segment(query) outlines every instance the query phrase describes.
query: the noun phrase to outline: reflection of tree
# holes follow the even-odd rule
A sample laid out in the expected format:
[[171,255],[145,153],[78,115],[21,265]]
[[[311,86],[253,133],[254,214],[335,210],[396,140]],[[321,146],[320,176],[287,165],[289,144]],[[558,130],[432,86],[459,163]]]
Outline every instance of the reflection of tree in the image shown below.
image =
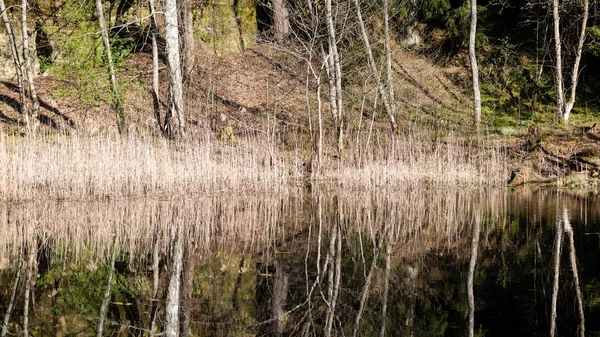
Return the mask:
[[474,337],[474,325],[475,319],[474,315],[475,311],[475,307],[474,294],[473,283],[479,243],[480,229],[481,216],[478,208],[476,208],[475,212],[472,232],[471,249],[471,254],[468,273],[467,289],[468,297],[469,312],[468,319],[468,337]]

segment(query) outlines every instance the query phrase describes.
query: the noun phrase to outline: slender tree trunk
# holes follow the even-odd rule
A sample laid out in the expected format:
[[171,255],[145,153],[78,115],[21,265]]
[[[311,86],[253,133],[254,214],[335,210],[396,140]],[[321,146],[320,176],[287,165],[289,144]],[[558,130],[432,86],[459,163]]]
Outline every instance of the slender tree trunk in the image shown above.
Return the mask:
[[[165,337],[179,337],[179,319],[180,297],[181,273],[183,261],[183,234],[181,229],[179,228],[176,235],[172,250],[173,251],[170,272],[170,277],[168,289],[165,313]],[[179,223],[178,226],[182,226]]]
[[472,75],[473,100],[474,106],[474,121],[476,128],[477,132],[479,132],[481,121],[481,98],[479,80],[477,59],[476,58],[476,40],[477,18],[477,0],[471,0],[471,17],[469,41],[469,57],[471,65]]
[[21,271],[23,264],[23,253],[20,249],[19,256],[18,266],[15,273],[14,281],[10,300],[6,312],[4,316],[2,328],[0,335],[0,337],[5,337],[8,333],[8,325],[10,321],[10,317],[13,309],[17,293],[21,275]]
[[480,218],[481,216],[477,208],[475,215],[473,226],[472,238],[471,247],[471,255],[470,259],[467,283],[467,291],[469,310],[468,336],[473,337],[474,335],[475,310],[474,295],[474,277],[475,269],[477,258],[480,233]]
[[27,24],[27,0],[22,0],[22,14],[21,18],[22,28],[23,52],[23,64],[27,77],[30,96],[33,106],[32,110],[28,119],[28,127],[30,132],[35,132],[37,128],[39,111],[39,102],[36,91],[34,78],[35,76],[34,66],[30,56],[29,40]]
[[274,267],[275,267],[273,291],[271,299],[271,319],[273,319],[272,328],[272,335],[279,337],[283,335],[284,318],[284,309],[286,304],[289,287],[288,276],[284,266],[279,261],[275,261]]
[[161,121],[160,109],[159,82],[159,61],[157,41],[159,35],[157,26],[156,21],[156,12],[154,0],[149,0],[150,21],[151,25],[152,46],[153,66],[152,88],[153,90],[152,94],[153,98],[154,112],[158,125],[162,132],[163,125]]
[[289,19],[289,13],[286,7],[285,0],[272,0],[273,10],[273,19],[274,27],[275,39],[277,43],[282,44],[289,33],[289,26],[290,28]]
[[113,281],[114,273],[114,267],[116,256],[116,248],[113,244],[113,250],[111,253],[110,268],[106,287],[104,295],[102,301],[99,314],[99,320],[98,320],[96,336],[101,337],[103,336],[104,326],[104,321],[105,321],[109,306],[111,297],[111,290]]
[[334,320],[341,281],[341,239],[339,226],[336,222],[332,231],[328,257],[329,264],[328,287],[328,306],[326,318],[325,335],[327,337],[332,336],[332,329]]
[[557,108],[559,116],[564,117],[564,95],[563,86],[562,63],[562,57],[561,44],[560,29],[559,25],[560,21],[559,10],[559,0],[553,0],[553,21],[554,33],[555,55],[555,82],[556,90]]
[[[393,131],[397,131],[397,126],[393,110],[390,104],[390,97],[388,97],[389,92],[387,93],[382,83],[380,74],[375,63],[370,42],[364,21],[362,17],[362,12],[359,0],[354,0],[354,4],[356,9],[357,18],[366,52],[369,66],[375,78],[377,90],[385,108]],[[388,75],[391,79],[391,63],[390,64],[390,69]],[[385,40],[389,39],[389,31],[388,33]],[[390,58],[389,62],[391,62],[391,56],[390,54]],[[386,5],[384,2],[384,8]]]
[[563,121],[566,122],[569,120],[570,113],[574,105],[575,101],[576,90],[578,83],[578,79],[581,56],[582,56],[583,47],[587,34],[586,30],[589,13],[589,0],[583,0],[583,16],[581,24],[581,29],[579,39],[578,46],[571,76],[570,98],[565,106],[565,110],[563,116]]
[[110,44],[110,42],[103,12],[103,0],[96,0],[96,6],[99,24],[103,42],[107,58],[109,76],[112,98],[113,108],[116,115],[118,128],[120,133],[125,132],[125,117],[122,100],[118,88]]
[[385,43],[386,65],[387,78],[386,85],[388,93],[390,108],[392,116],[396,116],[396,109],[394,88],[393,81],[392,58],[390,29],[389,28],[389,0],[384,0],[384,27]]
[[23,71],[21,61],[19,57],[18,52],[15,36],[10,22],[7,13],[7,11],[4,0],[0,0],[0,10],[3,22],[4,22],[7,33],[9,40],[11,52],[15,66],[15,71],[17,76],[19,92],[20,106],[20,113],[24,115],[25,119],[27,125],[29,125],[29,114],[27,108],[25,93],[25,89],[23,81]]
[[35,276],[35,270],[34,266],[36,255],[36,251],[35,245],[31,245],[31,246],[27,248],[28,252],[27,262],[26,269],[26,276],[24,297],[23,318],[23,334],[25,337],[29,337],[29,333],[28,329],[29,325],[29,305],[31,301],[30,298],[32,281],[33,283]]
[[332,81],[335,86],[335,107],[337,118],[336,122],[337,132],[337,140],[338,150],[341,154],[343,147],[343,108],[342,87],[341,83],[342,77],[340,58],[338,51],[336,33],[333,17],[332,0],[325,0],[326,21],[328,32],[329,49],[330,59],[328,65],[330,65],[330,72],[333,77],[334,81]]
[[182,72],[180,54],[180,40],[178,26],[178,16],[176,0],[165,0],[164,10],[166,37],[166,47],[168,63],[167,65],[168,81],[169,88],[168,93],[168,108],[165,123],[165,132],[169,137],[176,138],[185,135],[185,129],[184,108],[183,95]]
[[[389,288],[390,284],[389,283],[391,268],[391,258],[393,246],[389,237],[386,247],[386,260],[384,280],[384,287],[383,300],[381,314],[381,318],[382,320],[380,332],[380,337],[384,337],[386,333],[387,313],[387,309],[389,294]],[[391,236],[390,234],[387,235]]]
[[562,249],[563,233],[563,229],[560,217],[558,215],[558,211],[557,209],[556,229],[555,240],[554,263],[554,269],[553,290],[551,304],[550,329],[550,337],[554,337],[556,330],[557,304],[559,285],[560,263]]
[[570,262],[574,280],[574,284],[576,292],[577,303],[578,311],[580,317],[579,336],[584,337],[585,335],[585,322],[584,307],[583,298],[580,287],[577,265],[576,253],[573,235],[573,230],[569,220],[568,213],[566,206],[563,210],[563,215],[564,229],[568,238],[570,250],[569,254]]
[[182,51],[183,76],[184,80],[189,81],[191,78],[192,71],[195,64],[195,43],[193,33],[193,22],[191,4],[191,0],[180,0],[181,33]]
[[156,333],[156,315],[158,308],[158,303],[159,301],[158,296],[158,292],[160,272],[160,264],[159,266],[160,259],[160,255],[158,247],[158,241],[159,240],[155,239],[153,253],[153,261],[152,265],[153,275],[152,301],[150,319],[150,335],[155,337]]
[[183,266],[182,281],[181,302],[182,307],[181,322],[180,327],[181,325],[180,337],[190,337],[191,318],[192,310],[191,311],[192,301],[192,297],[194,276],[195,268],[193,256],[194,255],[192,243],[185,239],[184,257]]

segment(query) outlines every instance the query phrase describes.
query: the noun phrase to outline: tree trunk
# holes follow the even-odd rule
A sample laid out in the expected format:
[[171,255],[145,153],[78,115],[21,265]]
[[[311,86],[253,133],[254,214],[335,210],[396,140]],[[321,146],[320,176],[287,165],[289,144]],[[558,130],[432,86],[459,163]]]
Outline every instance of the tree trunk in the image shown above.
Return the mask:
[[33,106],[32,110],[27,118],[29,131],[34,133],[37,128],[39,111],[39,102],[36,91],[34,80],[35,75],[34,66],[30,56],[29,40],[27,24],[27,0],[22,0],[22,14],[21,18],[22,28],[23,52],[23,64],[27,76],[30,98],[32,102]]
[[477,132],[479,132],[481,121],[481,98],[479,81],[478,70],[478,66],[476,56],[476,39],[477,17],[477,0],[471,0],[471,17],[469,41],[469,57],[471,65],[472,75],[473,100],[474,106],[474,121],[476,128]]
[[[370,42],[364,21],[362,17],[362,13],[359,0],[354,0],[354,4],[356,9],[357,18],[366,52],[369,66],[373,75],[375,76],[376,85],[378,93],[384,105],[393,131],[397,131],[397,126],[392,108],[390,104],[390,97],[388,97],[389,92],[387,93],[382,83],[380,74],[375,63]],[[386,36],[386,41],[390,37]],[[389,72],[391,72],[391,63],[390,68]],[[392,77],[388,72],[388,76]],[[390,63],[391,61],[391,55],[390,57]],[[384,2],[384,7],[386,6]]]
[[103,42],[107,58],[109,76],[113,107],[117,120],[118,131],[121,133],[125,131],[125,118],[122,100],[118,88],[114,67],[109,37],[103,12],[103,0],[96,0],[96,6],[99,24]]
[[[384,25],[385,45],[386,65],[387,79],[386,84],[391,112],[392,117],[396,116],[396,108],[393,81],[392,61],[391,40],[389,25],[389,0],[384,0]],[[397,126],[391,126],[394,128]]]
[[9,303],[6,312],[4,316],[2,328],[0,335],[0,337],[5,337],[8,333],[8,326],[10,318],[15,301],[18,289],[18,285],[20,281],[21,274],[21,270],[23,265],[23,254],[22,249],[19,253],[19,257],[18,266],[15,274],[13,286]]
[[467,291],[469,310],[468,337],[474,337],[474,314],[475,310],[474,295],[474,275],[478,252],[478,248],[480,233],[480,218],[481,216],[478,209],[476,209],[475,217],[474,219],[472,236],[471,249],[471,254],[468,273],[467,286]]
[[559,0],[553,0],[553,23],[554,31],[555,53],[555,79],[557,106],[557,111],[560,117],[564,117],[564,98],[563,85],[561,45],[561,41],[559,24],[560,20],[559,13]]
[[183,68],[183,77],[185,81],[189,82],[191,78],[191,74],[195,63],[195,43],[193,33],[193,22],[191,4],[191,0],[180,0],[180,6],[181,30],[180,28]]
[[245,42],[243,36],[242,23],[241,18],[239,14],[239,0],[233,0],[232,8],[235,17],[239,40],[240,45],[240,49],[243,53],[245,50]]
[[104,295],[101,304],[99,315],[99,320],[98,320],[96,337],[102,337],[104,329],[104,323],[107,314],[111,296],[111,291],[114,274],[114,268],[116,256],[116,248],[114,244],[112,253],[111,251],[111,256],[109,273],[106,287]]
[[290,28],[289,19],[289,13],[286,7],[285,0],[272,0],[273,8],[273,15],[274,31],[275,39],[277,43],[282,44],[289,33],[289,26]]
[[153,66],[152,88],[153,88],[152,96],[153,96],[154,113],[159,127],[162,132],[163,125],[161,121],[160,109],[159,82],[159,61],[157,41],[159,35],[157,26],[156,21],[156,12],[154,0],[149,0],[150,21],[151,25],[152,46]]
[[273,291],[271,299],[271,319],[273,319],[272,328],[272,335],[279,337],[283,336],[284,310],[287,300],[288,291],[289,287],[288,276],[283,265],[278,261],[274,261],[275,272],[273,276],[274,280]]
[[172,250],[173,251],[170,272],[170,277],[167,295],[165,314],[165,337],[179,337],[179,318],[180,296],[181,274],[183,259],[183,235],[181,229],[178,229],[176,234],[175,241],[171,243],[173,245]]
[[580,317],[579,336],[584,337],[585,335],[585,321],[584,308],[583,297],[581,292],[578,273],[577,266],[576,253],[573,235],[573,230],[570,224],[566,207],[563,210],[563,215],[564,229],[568,238],[570,250],[569,255],[570,262],[574,280],[574,284],[576,292],[577,303],[578,311]]
[[554,261],[554,269],[553,290],[551,304],[550,329],[550,337],[554,337],[556,329],[557,304],[557,300],[559,287],[560,261],[563,236],[563,228],[561,224],[561,221],[558,215],[558,210],[557,210],[555,242]]
[[193,260],[194,255],[192,243],[186,240],[185,244],[182,279],[181,303],[182,307],[181,321],[180,328],[181,326],[180,337],[190,337],[191,318],[192,310],[191,311],[192,303],[192,298],[194,275],[195,270],[194,259]]
[[180,58],[180,42],[178,26],[178,16],[176,0],[165,0],[164,10],[166,37],[166,48],[168,64],[167,63],[168,83],[168,107],[165,120],[165,131],[167,135],[172,138],[180,137],[185,135],[185,126],[184,111],[182,73]]
[[343,147],[343,104],[341,79],[342,77],[340,59],[337,47],[337,43],[336,32],[333,19],[332,0],[325,0],[326,20],[328,32],[329,50],[330,59],[328,63],[330,69],[330,73],[333,77],[333,80],[329,82],[335,86],[335,107],[337,119],[336,121],[337,133],[337,140],[338,150],[341,154]]
[[17,76],[19,92],[20,106],[20,113],[24,115],[27,125],[29,122],[25,94],[25,90],[23,80],[22,65],[18,53],[16,41],[12,26],[7,15],[7,11],[4,0],[0,0],[0,10],[3,22],[4,22],[7,33],[9,40],[11,52],[15,66],[15,71]]
[[391,268],[391,260],[392,250],[393,246],[391,242],[391,233],[387,233],[389,237],[386,246],[386,260],[385,258],[386,263],[385,267],[384,284],[383,302],[382,305],[381,316],[382,322],[379,336],[384,337],[386,333],[387,313],[387,309],[389,293],[389,288],[390,284],[389,283]]
[[27,249],[28,253],[26,269],[26,273],[25,288],[24,296],[23,319],[23,334],[25,337],[29,337],[28,327],[29,323],[29,307],[31,295],[31,286],[36,276],[34,265],[37,251],[36,246],[32,244]]
[[578,77],[581,57],[586,36],[587,35],[586,30],[587,22],[589,14],[589,0],[583,0],[583,16],[581,25],[581,29],[579,38],[578,47],[576,53],[575,64],[574,62],[571,78],[570,97],[569,101],[565,104],[565,110],[563,116],[563,121],[566,122],[568,121],[571,111],[574,105],[575,99],[576,90],[578,83]]

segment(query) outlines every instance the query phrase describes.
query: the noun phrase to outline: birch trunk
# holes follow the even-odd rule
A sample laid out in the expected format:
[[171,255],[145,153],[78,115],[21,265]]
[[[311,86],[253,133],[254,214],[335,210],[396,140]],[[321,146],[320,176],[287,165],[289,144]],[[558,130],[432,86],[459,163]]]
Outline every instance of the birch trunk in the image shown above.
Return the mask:
[[557,209],[556,229],[555,240],[554,263],[554,269],[553,290],[551,302],[550,330],[550,337],[554,337],[556,330],[557,302],[559,286],[560,263],[561,253],[562,251],[563,229],[560,218],[558,216],[558,211]]
[[571,76],[570,99],[565,105],[565,110],[563,116],[563,121],[566,122],[568,121],[570,114],[575,102],[575,98],[576,90],[578,83],[578,79],[580,63],[584,44],[586,36],[586,30],[587,22],[589,14],[589,0],[583,0],[583,15],[577,51],[576,52],[576,57]]
[[385,267],[384,284],[384,288],[382,308],[381,314],[382,320],[380,332],[379,336],[384,337],[386,333],[387,313],[387,308],[389,293],[389,288],[390,284],[389,283],[391,268],[391,256],[393,247],[390,239],[389,238],[386,247],[386,260],[385,258],[386,263]]
[[343,148],[343,105],[341,80],[342,76],[340,59],[337,47],[337,43],[336,32],[333,19],[332,0],[325,0],[326,21],[328,33],[329,49],[329,58],[328,65],[330,65],[330,89],[332,83],[335,88],[335,109],[337,118],[336,122],[337,132],[337,143],[340,154]]
[[157,335],[155,331],[156,331],[156,314],[157,312],[159,299],[158,298],[158,293],[160,270],[160,264],[159,266],[160,258],[158,246],[158,239],[155,239],[153,253],[153,265],[152,263],[153,277],[152,300],[150,319],[150,335],[153,336]]
[[[378,93],[383,103],[390,122],[391,127],[393,131],[397,131],[397,126],[392,108],[390,104],[390,97],[388,97],[389,92],[387,93],[382,83],[380,74],[375,63],[370,42],[364,21],[362,17],[362,13],[359,0],[354,0],[354,4],[356,9],[357,18],[366,52],[369,66],[373,75],[375,76],[376,85]],[[386,41],[390,37],[386,36]],[[386,6],[384,2],[384,7]]]
[[96,7],[100,29],[104,46],[106,52],[109,74],[110,86],[111,90],[113,107],[117,120],[117,125],[120,133],[125,132],[125,119],[122,101],[120,95],[118,88],[110,44],[106,23],[103,12],[103,0],[96,0]]
[[0,10],[1,14],[7,33],[9,40],[12,57],[15,65],[15,71],[17,76],[19,92],[20,106],[20,113],[24,115],[27,125],[29,125],[29,119],[27,109],[25,94],[25,90],[23,80],[22,65],[18,53],[16,41],[12,26],[8,18],[7,11],[4,0],[0,0]]
[[573,235],[573,230],[570,224],[566,207],[563,209],[563,213],[564,231],[565,231],[569,241],[569,249],[570,247],[569,256],[570,262],[574,280],[574,284],[576,292],[577,305],[580,318],[579,335],[581,337],[585,337],[585,321],[584,308],[583,297],[581,291],[579,280],[577,265],[576,253]]
[[477,59],[476,58],[476,40],[477,18],[477,0],[471,0],[471,21],[470,25],[469,48],[469,57],[471,65],[472,75],[473,100],[474,106],[474,121],[476,128],[477,132],[479,132],[481,121],[481,98],[479,80]]
[[159,80],[159,61],[157,41],[159,35],[157,26],[156,21],[156,12],[154,0],[149,0],[150,21],[151,25],[152,48],[153,64],[152,86],[153,92],[152,91],[153,98],[154,112],[159,128],[162,130],[163,125],[161,121],[160,111]]
[[564,95],[563,86],[562,63],[562,58],[560,30],[559,23],[560,25],[559,8],[559,0],[553,0],[553,20],[555,52],[555,79],[557,106],[557,111],[560,117],[564,117]]
[[0,335],[1,337],[5,337],[8,333],[8,326],[13,307],[15,302],[16,296],[18,289],[18,285],[20,281],[21,274],[21,270],[23,265],[23,254],[22,249],[19,254],[19,260],[17,269],[15,273],[15,281],[14,281],[10,299],[6,312],[4,316],[2,328]]
[[469,309],[468,322],[468,337],[474,337],[474,323],[475,319],[474,314],[475,310],[474,295],[474,275],[478,252],[478,248],[480,233],[480,215],[479,210],[476,210],[473,226],[472,238],[471,247],[471,254],[468,273],[467,286],[467,292]]
[[389,102],[391,111],[391,116],[396,116],[396,108],[393,81],[392,58],[390,29],[389,28],[389,0],[384,0],[384,26],[385,44],[386,66],[387,77],[386,86],[388,93]]
[[116,256],[116,249],[113,244],[113,251],[111,252],[111,256],[109,273],[105,292],[102,301],[99,314],[99,318],[98,322],[97,327],[96,337],[102,337],[104,329],[104,323],[107,314],[111,296],[111,291],[114,274],[114,268]]
[[23,50],[23,65],[25,69],[27,79],[29,88],[29,92],[33,107],[31,112],[28,111],[29,115],[27,120],[28,122],[28,127],[30,132],[35,132],[38,124],[39,106],[39,102],[36,91],[34,78],[35,76],[35,72],[33,68],[33,63],[30,55],[29,40],[27,24],[27,0],[22,0],[21,6],[22,8],[21,15]]
[[191,77],[191,75],[195,62],[195,52],[194,54],[195,44],[193,34],[193,22],[191,4],[191,0],[180,0],[181,21],[181,33],[183,69],[183,76],[184,80],[189,81]]
[[165,337],[179,337],[179,318],[181,273],[183,261],[183,241],[181,229],[178,229],[176,235],[175,242],[172,242],[173,245],[172,264],[170,272],[170,277],[168,289],[165,313]]
[[34,244],[27,248],[28,253],[26,269],[26,273],[25,288],[24,296],[23,319],[23,334],[25,337],[29,337],[28,327],[29,321],[29,309],[31,289],[32,282],[34,281],[35,275],[35,271],[34,264],[37,250]]
[[178,26],[178,16],[176,0],[165,0],[164,10],[166,38],[167,66],[169,92],[168,93],[168,108],[165,121],[165,131],[168,136],[175,138],[185,135],[185,126],[184,111],[182,73],[180,58],[180,40]]

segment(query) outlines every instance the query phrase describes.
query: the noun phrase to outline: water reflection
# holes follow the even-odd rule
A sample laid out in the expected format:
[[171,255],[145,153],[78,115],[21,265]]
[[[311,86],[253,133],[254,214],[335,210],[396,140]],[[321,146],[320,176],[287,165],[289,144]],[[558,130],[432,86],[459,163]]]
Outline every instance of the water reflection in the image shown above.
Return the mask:
[[[0,313],[5,314],[2,335],[25,333],[36,336],[92,335],[101,336],[247,336],[260,335],[283,336],[452,336],[557,335],[592,334],[600,332],[600,268],[594,261],[600,250],[600,200],[593,195],[569,196],[553,191],[463,191],[410,189],[392,194],[362,194],[319,192],[281,196],[222,196],[175,200],[110,201],[99,203],[37,203],[0,206],[0,305]],[[563,244],[570,254],[561,254]]]

